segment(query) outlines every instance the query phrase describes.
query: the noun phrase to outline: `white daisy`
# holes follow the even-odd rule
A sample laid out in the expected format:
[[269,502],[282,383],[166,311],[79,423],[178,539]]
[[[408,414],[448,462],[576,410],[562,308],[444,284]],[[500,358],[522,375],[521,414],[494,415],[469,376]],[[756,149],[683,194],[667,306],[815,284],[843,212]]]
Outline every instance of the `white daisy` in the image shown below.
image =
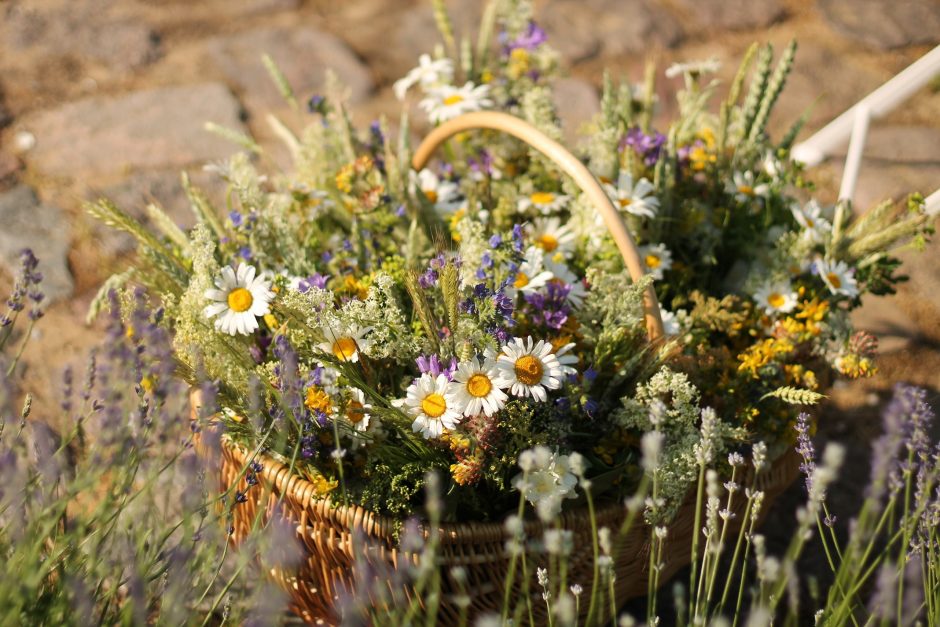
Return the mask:
[[370,426],[372,405],[366,402],[365,394],[359,388],[349,388],[350,394],[344,408],[344,416],[356,431],[363,432],[367,431]]
[[256,276],[256,269],[252,266],[241,263],[235,271],[229,266],[222,268],[221,276],[215,279],[216,288],[207,290],[204,296],[214,302],[205,307],[204,314],[207,318],[215,318],[215,327],[218,331],[232,335],[241,334],[248,335],[258,329],[257,318],[270,313],[269,305],[275,295],[271,290],[270,280],[264,276]]
[[461,420],[461,415],[454,403],[447,393],[447,389],[449,382],[446,374],[439,374],[436,378],[426,372],[406,390],[406,397],[400,404],[415,417],[412,427],[414,432],[420,432],[425,439],[440,437],[445,430],[453,430]]
[[438,124],[468,112],[478,111],[492,106],[493,102],[489,97],[489,85],[476,85],[469,81],[462,87],[455,87],[448,85],[443,85],[431,91],[428,97],[422,100],[420,105],[427,113],[432,123]]
[[518,200],[518,211],[523,212],[533,208],[545,215],[560,211],[566,205],[569,200],[569,196],[552,192],[537,191]]
[[726,190],[729,194],[733,194],[735,199],[739,202],[746,203],[751,201],[756,198],[762,198],[766,199],[770,193],[769,185],[765,184],[756,184],[754,173],[749,171],[736,171],[733,175],[733,180],[728,182],[726,186]]
[[453,401],[456,409],[466,416],[474,416],[483,413],[488,416],[492,416],[503,407],[508,398],[501,388],[506,387],[496,380],[497,371],[494,359],[484,359],[482,366],[476,356],[469,361],[459,363],[453,375],[453,380],[448,386],[447,391],[449,396]]
[[675,63],[665,70],[665,76],[668,78],[674,78],[683,75],[700,75],[706,73],[716,73],[720,68],[721,64],[717,57],[713,57],[704,60],[680,63]]
[[829,289],[831,293],[852,298],[856,297],[859,293],[857,281],[854,276],[854,270],[843,261],[838,261],[831,264],[822,259],[816,261],[815,267],[817,272]]
[[816,200],[812,200],[802,207],[795,203],[791,206],[791,211],[795,220],[803,229],[802,237],[812,243],[819,243],[823,241],[824,235],[832,230],[832,225],[822,214],[823,210]]
[[759,307],[762,307],[766,314],[784,313],[788,313],[796,307],[797,303],[797,295],[794,291],[789,283],[785,281],[777,281],[779,282],[768,283],[762,286],[755,292],[754,297]]
[[361,327],[353,322],[344,328],[337,325],[328,325],[321,328],[324,340],[318,347],[324,352],[331,354],[339,360],[347,362],[358,362],[360,351],[367,352],[372,342],[366,337],[373,327]]
[[524,260],[516,271],[516,275],[511,286],[507,291],[510,297],[515,297],[517,290],[526,293],[531,293],[545,286],[554,276],[551,271],[544,268],[544,256],[541,250],[531,245],[526,251]]
[[422,54],[419,58],[419,65],[408,72],[406,76],[394,83],[393,90],[398,100],[404,100],[407,91],[416,84],[420,84],[422,88],[426,90],[450,83],[453,77],[453,62],[447,58],[443,58],[432,60],[428,54]]
[[569,224],[562,224],[560,218],[556,217],[549,218],[537,218],[529,231],[529,235],[535,245],[543,250],[547,258],[555,259],[559,255],[565,258],[571,256],[576,242],[576,235]]
[[655,189],[651,182],[644,178],[634,182],[632,176],[627,172],[622,170],[619,174],[616,187],[608,183],[603,186],[616,207],[625,212],[641,217],[654,218],[659,208],[659,199],[654,196]]
[[576,344],[572,342],[565,345],[557,349],[554,354],[560,365],[562,372],[565,376],[575,375],[578,371],[573,366],[578,364],[579,360],[577,356],[571,352],[575,348]]
[[545,260],[545,267],[552,273],[553,277],[550,282],[556,281],[564,284],[570,288],[565,299],[577,308],[581,306],[587,295],[587,290],[582,280],[561,261]]
[[769,150],[765,155],[761,162],[762,168],[767,175],[776,180],[782,173],[784,169],[783,163],[776,157],[773,150]]
[[551,343],[541,340],[535,342],[529,337],[525,340],[516,337],[508,344],[502,347],[502,351],[496,361],[501,385],[509,388],[512,394],[522,397],[530,396],[539,401],[543,402],[547,400],[546,388],[552,390],[560,388],[564,374],[557,357],[552,353],[553,347]]
[[661,317],[665,334],[671,336],[678,335],[681,329],[678,317],[677,317],[676,313],[661,309]]
[[671,252],[667,249],[665,245],[661,244],[652,244],[639,247],[640,258],[649,274],[656,280],[662,280],[664,276],[664,272],[671,268],[673,262]]
[[415,187],[423,193],[430,203],[434,205],[437,210],[445,213],[457,210],[462,203],[457,183],[440,178],[432,171],[426,168],[416,174],[412,174]]

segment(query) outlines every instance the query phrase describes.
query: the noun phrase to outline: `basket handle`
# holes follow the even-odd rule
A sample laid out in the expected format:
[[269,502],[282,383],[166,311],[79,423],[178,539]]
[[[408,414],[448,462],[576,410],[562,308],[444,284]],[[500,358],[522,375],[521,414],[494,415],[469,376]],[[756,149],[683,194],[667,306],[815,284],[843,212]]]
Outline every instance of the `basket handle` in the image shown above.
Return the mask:
[[[583,163],[560,144],[547,136],[526,121],[506,113],[490,111],[482,111],[464,114],[445,122],[433,130],[416,149],[412,161],[412,167],[417,171],[423,169],[438,146],[455,134],[474,129],[487,129],[500,131],[518,138],[550,159],[564,172],[571,177],[592,202],[601,215],[623,258],[625,264],[634,281],[639,281],[645,274],[638,250],[621,216],[600,184]],[[664,332],[660,309],[654,289],[651,284],[644,292],[643,307],[648,336],[651,342],[664,337]]]

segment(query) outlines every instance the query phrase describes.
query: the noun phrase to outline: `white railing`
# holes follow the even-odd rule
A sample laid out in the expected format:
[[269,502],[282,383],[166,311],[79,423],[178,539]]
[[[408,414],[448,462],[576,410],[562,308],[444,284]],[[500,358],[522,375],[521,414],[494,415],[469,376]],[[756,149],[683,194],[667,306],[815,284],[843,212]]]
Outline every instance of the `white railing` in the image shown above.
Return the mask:
[[[794,146],[792,153],[793,158],[811,167],[823,162],[827,157],[838,153],[841,146],[849,140],[843,177],[838,198],[851,200],[854,195],[870,121],[884,116],[909,98],[940,73],[940,46],[938,46],[825,126],[807,140]],[[940,214],[940,188],[926,199],[926,210],[931,215]]]

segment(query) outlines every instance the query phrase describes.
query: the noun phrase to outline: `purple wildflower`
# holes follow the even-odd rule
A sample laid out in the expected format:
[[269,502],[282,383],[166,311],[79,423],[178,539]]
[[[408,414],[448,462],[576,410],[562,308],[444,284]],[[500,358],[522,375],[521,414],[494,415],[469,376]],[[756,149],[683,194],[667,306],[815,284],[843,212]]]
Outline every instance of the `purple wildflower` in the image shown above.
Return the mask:
[[513,40],[507,43],[506,48],[507,53],[515,49],[534,50],[547,41],[547,36],[545,31],[537,25],[534,21],[530,21],[527,29],[525,33],[519,35]]
[[800,466],[800,470],[804,474],[807,493],[811,492],[812,484],[812,477],[816,467],[815,462],[815,449],[810,436],[810,415],[804,412],[799,414],[796,424],[795,429],[798,435],[797,445],[796,449],[804,461]]
[[73,382],[73,374],[71,366],[67,365],[63,371],[63,398],[61,402],[61,408],[66,413],[70,413],[72,408]]
[[512,231],[513,245],[514,249],[518,252],[522,251],[524,247],[524,238],[523,229],[521,224],[514,224]]
[[437,283],[439,276],[437,271],[432,268],[428,268],[425,272],[418,277],[418,282],[421,287],[425,289],[428,289],[432,287]]
[[326,115],[328,112],[328,106],[325,97],[321,95],[315,94],[308,101],[308,111],[315,114]]
[[232,224],[236,228],[242,227],[243,222],[243,216],[238,210],[234,210],[229,213],[229,218]]
[[457,359],[453,357],[447,366],[443,367],[438,356],[435,354],[429,357],[423,356],[419,356],[416,360],[419,371],[423,374],[430,374],[433,378],[443,374],[449,379],[452,379],[453,374],[457,368]]
[[498,234],[495,234],[490,237],[489,242],[490,247],[495,249],[501,245],[503,241],[502,236]]
[[659,158],[662,148],[666,141],[666,136],[654,130],[650,135],[645,134],[639,127],[632,127],[622,139],[619,147],[622,152],[627,146],[632,148],[637,155],[643,158],[645,165],[650,166],[655,165]]

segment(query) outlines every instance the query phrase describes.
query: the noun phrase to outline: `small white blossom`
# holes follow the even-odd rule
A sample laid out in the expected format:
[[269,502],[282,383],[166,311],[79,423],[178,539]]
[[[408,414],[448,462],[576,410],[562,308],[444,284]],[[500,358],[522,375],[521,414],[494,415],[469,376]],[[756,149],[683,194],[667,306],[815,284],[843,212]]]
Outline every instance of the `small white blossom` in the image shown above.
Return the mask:
[[447,58],[443,58],[432,60],[428,54],[422,54],[419,58],[419,65],[408,72],[406,76],[394,83],[393,90],[398,100],[404,100],[407,91],[415,84],[419,84],[425,90],[433,89],[449,83],[453,77],[453,62]]

